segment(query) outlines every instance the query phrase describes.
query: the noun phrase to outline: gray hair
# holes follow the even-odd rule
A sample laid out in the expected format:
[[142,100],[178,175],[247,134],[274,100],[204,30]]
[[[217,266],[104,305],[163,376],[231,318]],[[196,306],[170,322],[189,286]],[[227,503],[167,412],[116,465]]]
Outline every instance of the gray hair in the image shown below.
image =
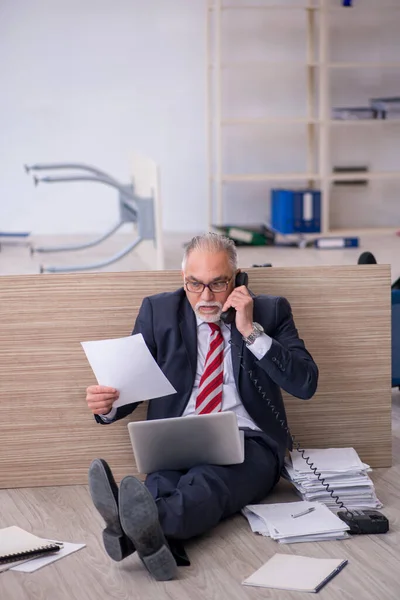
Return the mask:
[[213,252],[215,253],[223,251],[227,254],[230,266],[234,272],[237,270],[237,253],[235,243],[230,238],[213,232],[209,232],[204,234],[193,237],[185,249],[182,264],[182,270],[185,270],[187,259],[191,252],[196,250]]

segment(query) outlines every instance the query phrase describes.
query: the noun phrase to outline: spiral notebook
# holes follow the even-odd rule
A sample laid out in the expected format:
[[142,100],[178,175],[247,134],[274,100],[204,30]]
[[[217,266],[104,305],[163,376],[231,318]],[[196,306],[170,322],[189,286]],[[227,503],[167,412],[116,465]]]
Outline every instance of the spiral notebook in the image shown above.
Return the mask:
[[243,585],[271,588],[294,591],[312,592],[316,593],[343,569],[346,565],[348,561],[345,559],[334,559],[314,558],[295,555],[275,554],[273,557],[252,575],[242,582]]
[[16,526],[12,526],[0,530],[0,566],[42,556],[49,553],[57,552],[62,548],[62,544],[55,543],[38,537]]

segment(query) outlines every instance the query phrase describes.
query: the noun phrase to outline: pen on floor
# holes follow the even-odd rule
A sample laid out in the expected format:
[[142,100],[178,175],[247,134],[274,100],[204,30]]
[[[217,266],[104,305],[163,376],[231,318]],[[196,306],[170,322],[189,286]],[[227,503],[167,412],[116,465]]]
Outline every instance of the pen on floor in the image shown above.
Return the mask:
[[315,507],[309,507],[309,508],[301,512],[296,514],[292,514],[291,516],[292,518],[296,518],[302,516],[303,516],[312,512],[315,511]]

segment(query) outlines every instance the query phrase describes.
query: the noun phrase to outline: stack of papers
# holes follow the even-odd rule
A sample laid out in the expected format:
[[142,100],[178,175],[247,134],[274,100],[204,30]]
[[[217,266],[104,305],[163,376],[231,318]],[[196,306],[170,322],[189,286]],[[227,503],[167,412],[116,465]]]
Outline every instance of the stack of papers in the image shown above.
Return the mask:
[[[309,461],[325,481],[348,509],[365,508],[379,508],[383,506],[376,496],[373,482],[368,475],[371,467],[361,461],[356,451],[352,448],[333,448],[324,450],[310,449],[304,450],[304,456],[309,457]],[[300,452],[294,451],[285,462],[284,477],[290,480],[303,500],[322,502],[335,511],[340,510],[342,506],[334,500],[330,493],[313,472],[302,457]]]
[[349,527],[322,503],[301,501],[288,503],[248,505],[242,510],[243,515],[247,518],[253,532],[270,537],[280,543],[292,543],[343,539],[349,537],[347,533]]

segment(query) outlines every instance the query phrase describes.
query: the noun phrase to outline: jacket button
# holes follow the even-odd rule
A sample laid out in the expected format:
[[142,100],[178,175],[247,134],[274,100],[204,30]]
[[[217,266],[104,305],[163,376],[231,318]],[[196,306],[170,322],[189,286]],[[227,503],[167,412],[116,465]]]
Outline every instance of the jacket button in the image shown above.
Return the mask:
[[276,357],[273,357],[272,360],[274,362],[276,362]]

